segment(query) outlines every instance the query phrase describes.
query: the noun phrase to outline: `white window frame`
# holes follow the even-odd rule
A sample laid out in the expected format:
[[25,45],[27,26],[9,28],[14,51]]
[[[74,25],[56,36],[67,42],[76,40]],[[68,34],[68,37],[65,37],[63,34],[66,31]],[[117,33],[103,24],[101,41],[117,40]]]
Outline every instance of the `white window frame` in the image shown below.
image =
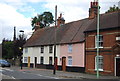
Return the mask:
[[72,44],[68,44],[68,53],[72,53]]
[[49,48],[49,53],[53,53],[53,45],[50,45]]
[[[99,48],[103,48],[103,44],[102,44],[103,43],[103,35],[99,35],[99,41],[98,42],[99,42]],[[97,48],[97,35],[95,36],[95,48]],[[102,40],[101,40],[101,37],[102,37]],[[101,44],[102,44],[102,45]]]
[[28,48],[25,48],[25,53],[28,53]]
[[[98,59],[102,58],[102,63],[101,63],[99,59],[98,62],[99,60],[99,64],[98,67],[99,65],[100,67],[98,68],[99,71],[105,71],[103,69],[104,64],[103,60],[104,62],[103,56],[99,55],[98,57],[100,58]],[[95,70],[97,70],[97,61],[97,56],[95,56]],[[102,64],[102,66],[100,66],[100,65]],[[101,68],[100,68],[101,67],[103,68]]]
[[[40,58],[40,64],[44,64],[44,57],[42,55]],[[43,58],[42,62],[41,63],[41,58]]]
[[28,63],[28,57],[24,57],[24,63]]
[[44,53],[44,46],[41,46],[40,49],[40,53]]
[[[49,65],[52,65],[53,59],[53,58],[51,57],[49,57],[49,61]],[[52,58],[51,60],[50,58]]]
[[72,60],[73,62],[72,57],[72,56],[68,56],[68,66],[72,66]]

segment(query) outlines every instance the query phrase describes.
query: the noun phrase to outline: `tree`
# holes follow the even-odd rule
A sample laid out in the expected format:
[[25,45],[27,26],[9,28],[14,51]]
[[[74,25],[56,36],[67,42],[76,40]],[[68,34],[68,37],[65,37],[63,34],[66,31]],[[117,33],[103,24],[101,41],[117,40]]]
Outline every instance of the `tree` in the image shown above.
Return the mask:
[[35,28],[35,24],[39,22],[40,24],[39,23],[40,28],[42,28],[50,26],[50,24],[52,24],[54,22],[52,13],[50,12],[44,12],[43,14],[35,16],[36,17],[32,18],[31,24],[33,28],[32,27],[33,31]]
[[25,38],[24,34],[20,35],[19,36],[15,41],[8,40],[6,39],[3,39],[2,44],[2,57],[5,59],[12,59],[12,58],[16,59],[16,58],[21,56],[22,54],[22,49],[19,49],[20,47],[23,48],[23,46],[26,42],[26,36]]
[[120,10],[119,7],[118,8],[115,4],[114,6],[109,8],[109,10],[104,13],[107,13],[112,12]]
[[8,40],[4,39],[3,38],[2,45],[2,57],[5,59],[9,59],[13,58],[14,54],[14,52],[13,48],[14,44],[13,41]]
[[[15,43],[16,50],[17,54],[18,57],[22,55],[23,46],[26,42],[26,36],[25,38],[24,34],[20,34]],[[20,50],[20,48],[21,48],[21,49]]]

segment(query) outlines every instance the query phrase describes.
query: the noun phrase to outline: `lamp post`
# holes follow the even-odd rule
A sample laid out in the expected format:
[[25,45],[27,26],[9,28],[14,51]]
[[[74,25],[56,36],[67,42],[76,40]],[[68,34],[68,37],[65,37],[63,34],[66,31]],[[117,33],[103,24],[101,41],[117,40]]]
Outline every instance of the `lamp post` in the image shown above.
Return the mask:
[[53,73],[55,76],[56,72],[56,30],[57,24],[56,26],[57,16],[57,4],[55,7],[55,26],[54,31],[55,29],[54,34],[55,32],[54,43],[54,62]]
[[97,0],[98,4],[98,8],[97,11],[98,9],[97,18],[97,56],[96,61],[97,63],[96,62],[97,74],[97,78],[99,78],[99,24],[100,26],[99,21],[99,17],[100,11],[99,0]]
[[[22,55],[20,55],[20,64],[22,70]],[[22,53],[22,47],[19,47],[20,52]]]
[[[19,47],[20,53],[21,51],[20,58],[20,64],[22,70],[22,59],[23,51],[23,47],[21,47],[23,46]],[[24,36],[24,31],[22,30],[18,31],[22,33],[22,36]]]

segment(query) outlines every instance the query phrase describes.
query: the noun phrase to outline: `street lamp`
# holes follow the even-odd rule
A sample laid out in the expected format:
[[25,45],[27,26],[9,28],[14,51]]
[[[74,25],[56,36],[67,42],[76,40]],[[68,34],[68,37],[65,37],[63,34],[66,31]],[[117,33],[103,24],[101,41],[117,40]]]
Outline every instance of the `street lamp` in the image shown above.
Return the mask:
[[[22,70],[22,59],[23,51],[23,47],[21,47],[23,46],[19,47],[19,49],[21,53],[20,58],[21,68]],[[22,30],[18,31],[21,32],[24,37],[24,31]]]
[[97,78],[99,78],[99,25],[100,27],[99,20],[100,8],[99,4],[99,0],[97,0],[98,4],[98,8],[97,11],[98,9],[97,18],[97,57],[96,61],[97,63],[96,62],[97,70]]
[[57,4],[55,7],[55,26],[54,31],[55,35],[54,40],[54,62],[53,73],[55,76],[56,72],[56,30],[57,24],[56,26],[57,16]]

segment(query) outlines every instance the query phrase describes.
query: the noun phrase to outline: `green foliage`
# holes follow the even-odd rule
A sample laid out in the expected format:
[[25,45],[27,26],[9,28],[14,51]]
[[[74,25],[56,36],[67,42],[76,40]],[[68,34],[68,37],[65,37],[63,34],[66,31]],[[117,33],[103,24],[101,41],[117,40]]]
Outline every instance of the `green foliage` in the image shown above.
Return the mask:
[[112,12],[120,10],[119,7],[118,8],[115,4],[114,6],[109,8],[109,10],[104,13],[107,13]]
[[50,12],[44,12],[43,14],[35,16],[36,17],[32,18],[31,24],[34,30],[35,29],[35,25],[38,21],[40,24],[40,28],[42,28],[50,26],[50,24],[52,24],[54,22],[52,13]]
[[26,39],[24,35],[19,35],[19,37],[14,41],[3,39],[2,44],[2,57],[5,59],[10,59],[14,58],[19,57],[22,55],[22,49],[19,49],[20,47],[23,48],[23,46],[26,42]]
[[10,59],[13,58],[14,54],[14,50],[13,49],[14,43],[11,41],[4,41],[2,44],[3,51],[2,52],[2,57],[6,59]]

